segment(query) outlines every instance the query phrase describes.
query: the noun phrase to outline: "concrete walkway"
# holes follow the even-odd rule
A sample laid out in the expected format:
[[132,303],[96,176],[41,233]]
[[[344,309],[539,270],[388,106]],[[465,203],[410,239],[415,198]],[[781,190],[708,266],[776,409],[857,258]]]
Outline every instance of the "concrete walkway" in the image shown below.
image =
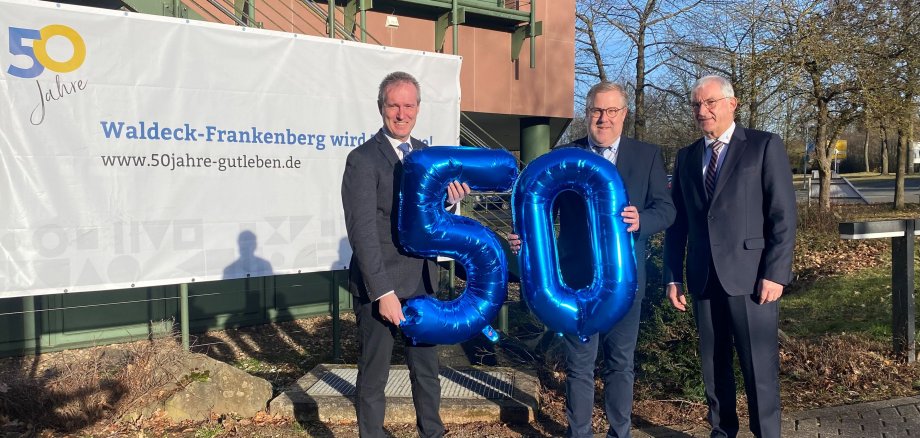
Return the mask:
[[[455,419],[471,420],[470,415],[482,415],[476,421],[501,421],[513,423],[526,423],[534,421],[538,383],[525,373],[517,373],[512,369],[493,368],[493,372],[467,368],[470,364],[464,351],[458,346],[447,346],[440,349],[441,365],[448,371],[442,374],[442,390],[456,390],[457,394],[447,394],[442,400],[442,410]],[[838,437],[894,438],[920,436],[920,396],[797,412],[783,412],[782,436],[815,438]],[[341,366],[331,365],[319,367],[299,381],[299,389],[281,395],[271,402],[271,411],[295,418],[317,420],[354,422],[354,405],[350,398],[342,394],[352,395],[354,376],[349,375],[347,368],[330,373]],[[675,425],[675,426],[634,429],[633,436],[637,438],[703,438],[709,436],[709,429],[704,427]],[[388,418],[406,417],[406,422],[413,422],[414,414],[409,397],[393,397],[392,403],[388,403]],[[407,373],[404,367],[394,367],[390,378],[395,378]],[[746,423],[741,425],[740,437],[752,437]],[[325,373],[332,384],[325,388],[318,384]],[[310,395],[310,387],[314,391],[330,391],[335,394],[324,395],[320,392]],[[605,434],[597,434],[594,438],[603,438]],[[408,386],[404,380],[400,387]]]

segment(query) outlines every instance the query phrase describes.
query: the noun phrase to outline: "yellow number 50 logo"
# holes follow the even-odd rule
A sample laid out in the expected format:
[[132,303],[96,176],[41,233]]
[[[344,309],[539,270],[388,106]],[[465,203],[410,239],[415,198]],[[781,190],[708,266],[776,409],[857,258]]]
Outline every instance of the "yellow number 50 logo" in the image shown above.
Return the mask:
[[[31,65],[27,67],[19,67],[11,64],[7,71],[11,75],[22,78],[34,78],[41,74],[45,68],[58,73],[67,73],[75,70],[83,64],[86,56],[86,46],[81,36],[73,29],[67,26],[59,24],[44,26],[41,30],[9,27],[9,50],[12,55],[24,56],[31,60]],[[62,61],[53,59],[48,53],[46,45],[49,40],[56,36],[63,37],[69,41],[73,49],[70,59]],[[34,40],[31,47],[24,44],[28,40]]]

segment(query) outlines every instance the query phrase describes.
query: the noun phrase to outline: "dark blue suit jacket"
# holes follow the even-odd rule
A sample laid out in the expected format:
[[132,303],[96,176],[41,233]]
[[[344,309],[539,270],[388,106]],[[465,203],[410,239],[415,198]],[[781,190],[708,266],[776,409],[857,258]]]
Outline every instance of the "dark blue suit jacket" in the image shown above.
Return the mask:
[[[641,299],[644,293],[646,281],[645,265],[648,237],[666,229],[675,219],[675,209],[667,188],[667,179],[660,147],[621,136],[616,167],[624,183],[630,204],[636,206],[640,216],[640,229],[635,235],[634,248],[637,265],[637,275],[638,285],[637,298]],[[593,277],[594,262],[590,248],[588,224],[586,216],[586,205],[581,197],[573,192],[567,191],[559,194],[555,202],[554,210],[558,212],[560,228],[557,240],[560,262],[564,280],[570,287],[581,288],[589,285]],[[583,138],[559,147],[576,147],[591,151],[587,138]]]
[[684,282],[683,270],[686,251],[686,286],[690,292],[697,295],[703,293],[709,274],[711,259],[723,288],[729,295],[753,294],[757,280],[762,277],[784,285],[790,283],[796,228],[796,204],[791,172],[784,144],[776,134],[736,126],[719,173],[711,202],[706,199],[702,170],[706,143],[701,139],[679,151],[672,181],[672,194],[678,217],[666,234],[665,253],[665,281],[670,282]]

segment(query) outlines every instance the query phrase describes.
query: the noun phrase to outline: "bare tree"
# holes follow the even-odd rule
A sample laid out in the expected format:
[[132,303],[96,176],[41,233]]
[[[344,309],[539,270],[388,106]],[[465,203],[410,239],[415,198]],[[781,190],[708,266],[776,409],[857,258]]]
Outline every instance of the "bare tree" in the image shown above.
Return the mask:
[[[912,120],[916,117],[918,106],[917,97],[920,93],[920,41],[920,9],[915,1],[893,0],[874,2],[863,1],[856,4],[860,13],[867,21],[869,32],[865,45],[856,50],[856,70],[862,82],[860,97],[868,112],[878,114],[879,118],[890,123],[897,134],[894,209],[900,209],[905,206],[904,191],[904,179],[909,169],[909,140]],[[887,173],[887,129],[883,126],[883,173]]]
[[603,2],[606,7],[604,17],[606,24],[617,30],[630,44],[634,63],[634,91],[633,132],[637,139],[645,139],[647,130],[647,109],[645,100],[647,89],[653,86],[648,81],[649,75],[663,66],[665,61],[670,57],[669,46],[678,43],[667,38],[671,35],[668,27],[674,19],[700,5],[705,0],[597,0]]
[[576,4],[576,77],[583,82],[590,82],[589,86],[595,82],[608,80],[607,71],[607,64],[603,61],[604,56],[603,49],[608,38],[608,33],[604,28],[602,19],[599,27],[597,23],[597,17],[603,14],[603,5],[601,0],[578,0]]
[[777,39],[772,50],[776,60],[798,75],[797,80],[790,85],[814,107],[815,129],[815,157],[818,164],[820,178],[819,209],[830,210],[830,194],[831,168],[834,152],[834,141],[843,128],[854,120],[857,107],[855,97],[858,88],[855,77],[848,66],[852,47],[859,47],[859,34],[850,31],[853,20],[858,14],[850,5],[842,1],[832,2],[815,0],[808,2],[783,3],[776,24]]
[[[788,104],[784,99],[776,99],[786,88],[786,68],[775,60],[769,44],[775,37],[775,28],[764,18],[776,15],[778,8],[774,0],[753,0],[745,2],[717,3],[704,3],[684,16],[686,25],[674,30],[682,33],[686,27],[696,30],[688,35],[675,35],[674,40],[685,40],[683,44],[670,47],[673,59],[692,66],[701,74],[718,74],[731,80],[739,103],[738,118],[748,127],[757,129],[778,128],[780,132],[788,129],[784,120],[783,108]],[[719,17],[719,25],[712,26],[712,17]]]

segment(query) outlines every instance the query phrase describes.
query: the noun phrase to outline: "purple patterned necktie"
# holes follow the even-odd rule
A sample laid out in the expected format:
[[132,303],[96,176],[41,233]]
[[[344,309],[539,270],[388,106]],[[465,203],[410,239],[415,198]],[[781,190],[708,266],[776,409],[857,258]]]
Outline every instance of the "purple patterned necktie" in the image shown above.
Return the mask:
[[718,161],[719,155],[721,150],[724,145],[721,141],[717,140],[710,145],[712,152],[707,168],[705,179],[705,186],[707,197],[707,199],[711,199],[715,187]]

